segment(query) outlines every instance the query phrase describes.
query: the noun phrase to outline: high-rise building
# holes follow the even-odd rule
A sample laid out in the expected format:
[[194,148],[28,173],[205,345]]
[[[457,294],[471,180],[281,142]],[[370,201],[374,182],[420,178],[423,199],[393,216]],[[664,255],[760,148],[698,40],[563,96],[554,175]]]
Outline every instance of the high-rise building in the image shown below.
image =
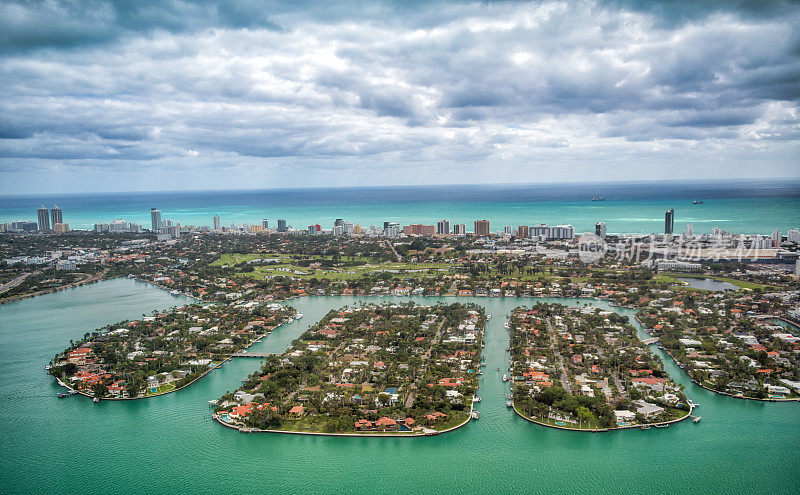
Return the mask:
[[605,238],[606,236],[606,223],[604,222],[597,222],[595,228],[595,234],[601,238]]
[[159,232],[162,226],[161,215],[161,211],[155,208],[151,208],[151,230],[154,232]]
[[691,223],[687,223],[686,226],[686,237],[692,237],[693,235],[693,224]]
[[287,232],[287,228],[286,221],[285,219],[278,219],[277,222],[278,223],[277,230],[279,232]]
[[394,238],[398,236],[401,231],[400,225],[395,222],[385,222],[384,235],[389,238]]
[[265,230],[269,229],[269,224],[268,219],[263,219],[262,222],[262,228]]
[[51,223],[53,226],[58,223],[63,223],[62,212],[62,211],[58,205],[54,205],[50,212],[51,218]]
[[800,243],[800,230],[796,229],[792,229],[787,232],[787,241],[794,243]]
[[782,240],[782,236],[780,231],[776,229],[773,232],[771,237],[774,245],[778,245],[780,244]]
[[49,212],[47,208],[43,205],[37,210],[38,222],[38,230],[44,232],[50,231],[50,223]]
[[546,224],[539,224],[531,227],[530,228],[531,237],[535,238],[554,239],[572,239],[574,236],[574,227],[568,224],[564,225],[550,226]]
[[337,218],[334,223],[334,227],[344,227],[344,220],[340,218]]
[[436,233],[440,235],[449,235],[450,233],[450,223],[447,219],[437,222]]
[[518,226],[517,231],[517,237],[520,238],[526,239],[530,237],[530,230],[528,226]]
[[474,231],[475,235],[480,236],[484,236],[489,235],[490,228],[489,221],[485,220],[476,220],[474,223]]
[[674,220],[674,209],[667,209],[665,216],[665,229],[664,234],[673,234]]
[[455,224],[453,227],[453,233],[456,235],[462,236],[466,235],[466,228],[465,224]]
[[56,233],[65,233],[69,232],[69,228],[68,224],[60,222],[58,223],[53,224],[53,231]]
[[504,234],[511,235],[513,230],[512,226],[505,226],[504,229]]
[[213,229],[215,230],[219,230],[221,226],[220,218],[219,215],[215,215],[213,218]]

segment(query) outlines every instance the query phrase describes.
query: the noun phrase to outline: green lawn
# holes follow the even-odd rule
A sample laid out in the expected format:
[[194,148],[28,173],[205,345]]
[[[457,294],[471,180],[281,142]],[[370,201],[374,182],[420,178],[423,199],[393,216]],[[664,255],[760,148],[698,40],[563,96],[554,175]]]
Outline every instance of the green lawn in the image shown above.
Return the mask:
[[[255,266],[253,272],[241,272],[239,273],[257,279],[278,276],[284,276],[304,278],[325,278],[336,281],[356,279],[368,274],[388,271],[394,275],[401,275],[415,278],[428,275],[430,270],[449,270],[453,265],[442,263],[399,263],[395,262],[377,263],[369,263],[367,258],[353,258],[352,261],[361,261],[367,263],[363,265],[322,268],[314,268],[301,266],[294,263],[294,259],[290,255],[270,254],[224,254],[211,265],[215,266],[234,265],[246,261],[265,258],[269,259],[274,258],[281,259],[280,263],[267,266]],[[322,259],[322,256],[309,256],[303,255],[303,259]],[[342,261],[351,261],[350,257]],[[295,271],[303,273],[297,275]]]

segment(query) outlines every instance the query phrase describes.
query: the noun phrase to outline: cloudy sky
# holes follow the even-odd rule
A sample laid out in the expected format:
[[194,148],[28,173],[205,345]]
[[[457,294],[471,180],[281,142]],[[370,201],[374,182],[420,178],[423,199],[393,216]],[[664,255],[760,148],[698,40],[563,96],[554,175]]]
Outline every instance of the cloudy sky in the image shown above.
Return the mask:
[[0,194],[60,192],[495,182],[516,182],[768,177],[800,177],[800,4],[787,1],[672,1],[408,2],[249,1],[71,2],[0,2]]

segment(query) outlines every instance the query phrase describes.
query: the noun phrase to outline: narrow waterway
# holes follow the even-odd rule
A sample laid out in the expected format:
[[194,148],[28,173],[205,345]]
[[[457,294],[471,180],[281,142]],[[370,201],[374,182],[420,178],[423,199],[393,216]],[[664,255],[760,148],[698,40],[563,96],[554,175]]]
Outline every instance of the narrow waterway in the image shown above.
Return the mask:
[[[256,359],[233,359],[186,389],[154,399],[96,404],[79,397],[56,399],[57,386],[43,371],[48,361],[70,341],[99,326],[187,301],[153,287],[124,278],[0,306],[0,417],[4,422],[2,468],[4,492],[11,493],[309,493],[610,493],[791,493],[800,491],[800,404],[744,401],[720,396],[697,387],[665,356],[665,368],[700,406],[701,423],[682,422],[669,428],[599,433],[564,432],[534,425],[516,416],[504,403],[509,387],[500,378],[508,363],[506,317],[517,305],[536,303],[542,299],[484,298],[400,298],[310,297],[290,301],[305,317],[282,327],[251,348],[251,352],[279,352],[330,309],[360,301],[477,302],[491,314],[486,333],[486,368],[480,384],[479,419],[456,431],[432,438],[341,438],[267,434],[242,434],[211,422],[208,401],[235,387],[259,365]],[[632,317],[631,310],[610,308]],[[591,301],[596,306],[609,308],[604,302]]]

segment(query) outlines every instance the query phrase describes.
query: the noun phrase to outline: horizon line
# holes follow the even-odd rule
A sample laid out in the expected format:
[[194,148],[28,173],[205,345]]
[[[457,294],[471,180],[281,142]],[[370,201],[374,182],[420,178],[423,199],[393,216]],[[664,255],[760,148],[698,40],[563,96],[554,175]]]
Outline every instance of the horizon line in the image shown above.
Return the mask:
[[321,186],[230,188],[200,189],[168,189],[146,190],[113,190],[86,192],[60,192],[38,193],[10,194],[0,193],[0,198],[20,198],[46,195],[69,196],[127,193],[187,193],[210,192],[263,191],[318,190],[373,189],[408,188],[429,188],[447,186],[462,186],[485,187],[514,186],[518,187],[527,186],[562,185],[620,184],[671,183],[691,182],[696,183],[716,183],[754,181],[800,181],[800,176],[793,177],[750,177],[715,179],[652,179],[618,180],[568,181],[533,182],[484,182],[433,184],[407,184],[385,185]]

